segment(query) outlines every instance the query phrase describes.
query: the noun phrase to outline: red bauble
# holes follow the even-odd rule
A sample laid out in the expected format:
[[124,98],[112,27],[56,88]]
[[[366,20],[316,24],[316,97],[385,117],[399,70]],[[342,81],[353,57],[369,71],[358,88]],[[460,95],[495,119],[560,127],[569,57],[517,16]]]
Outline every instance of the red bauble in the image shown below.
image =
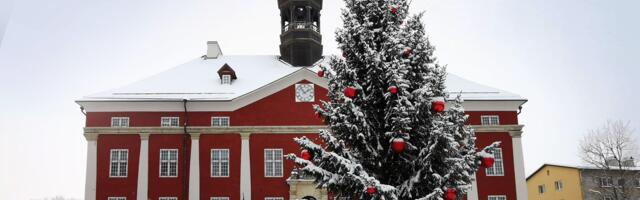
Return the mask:
[[495,159],[490,157],[483,157],[481,160],[481,166],[487,168],[492,167],[495,161]]
[[413,52],[414,51],[410,48],[406,48],[403,53],[403,55],[405,58],[411,56],[411,55]]
[[323,117],[321,113],[317,112],[315,113],[317,118],[322,118]]
[[345,88],[343,92],[346,97],[352,98],[356,97],[357,91],[354,87],[349,87]]
[[447,200],[455,200],[457,196],[457,193],[455,189],[454,188],[451,188],[447,189],[447,190],[444,195],[444,199]]
[[371,186],[369,187],[368,187],[366,191],[368,195],[374,195],[377,191],[377,189],[375,187]]
[[432,100],[431,109],[434,112],[439,113],[444,111],[445,109],[445,102],[443,97],[437,97]]
[[308,161],[309,159],[310,161],[312,157],[310,152],[306,150],[302,150],[300,154],[300,158],[301,158]]
[[317,73],[317,76],[320,77],[324,77],[325,73],[323,70],[319,70]]
[[389,93],[396,95],[398,90],[396,86],[390,86],[388,89]]
[[406,147],[406,142],[402,139],[394,139],[391,144],[391,147],[394,152],[399,154],[400,153],[404,152],[404,151]]
[[396,7],[391,7],[391,13],[395,15],[396,13],[397,15],[398,9]]
[[346,52],[343,52],[342,57],[344,58],[348,57],[347,56]]

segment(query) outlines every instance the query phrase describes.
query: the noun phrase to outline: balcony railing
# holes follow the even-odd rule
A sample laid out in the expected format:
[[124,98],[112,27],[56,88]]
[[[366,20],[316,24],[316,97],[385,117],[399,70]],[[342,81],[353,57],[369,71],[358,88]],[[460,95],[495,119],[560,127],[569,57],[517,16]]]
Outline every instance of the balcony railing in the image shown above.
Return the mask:
[[292,30],[312,30],[319,33],[319,28],[315,24],[306,22],[292,22],[294,23],[289,23],[289,24],[284,26],[283,28],[283,32],[286,32]]

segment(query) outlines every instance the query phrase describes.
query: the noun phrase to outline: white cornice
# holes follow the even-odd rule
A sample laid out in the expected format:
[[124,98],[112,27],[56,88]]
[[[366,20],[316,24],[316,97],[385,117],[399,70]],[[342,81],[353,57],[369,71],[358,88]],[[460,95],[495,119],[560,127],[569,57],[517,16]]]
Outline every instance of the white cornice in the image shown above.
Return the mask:
[[[318,133],[320,129],[325,129],[327,126],[233,126],[231,127],[191,127],[187,128],[187,132],[191,134],[215,134],[238,133],[244,134],[257,133],[291,134],[292,133]],[[138,134],[142,133],[161,134],[180,134],[184,133],[184,128],[150,127],[136,127],[122,128],[100,127],[88,127],[84,129],[85,135],[104,134]]]

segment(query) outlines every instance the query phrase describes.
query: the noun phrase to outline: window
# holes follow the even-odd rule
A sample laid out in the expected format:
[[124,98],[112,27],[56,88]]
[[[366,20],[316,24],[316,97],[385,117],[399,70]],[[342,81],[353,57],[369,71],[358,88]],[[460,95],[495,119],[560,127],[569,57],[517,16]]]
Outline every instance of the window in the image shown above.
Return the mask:
[[314,93],[314,84],[296,84],[295,87],[295,93],[296,102],[314,102],[315,98]]
[[640,178],[635,178],[634,181],[635,187],[639,187],[640,189]]
[[210,200],[229,200],[229,197],[211,197]]
[[563,189],[563,185],[562,181],[559,180],[554,182],[556,192],[557,191],[562,191]]
[[283,150],[281,149],[265,149],[264,151],[265,173],[265,177],[282,177],[283,175]]
[[495,115],[484,115],[482,116],[481,117],[481,121],[482,125],[499,125],[499,116]]
[[112,117],[111,120],[111,127],[129,127],[129,117]]
[[160,152],[160,177],[177,177],[178,173],[178,150],[176,149],[161,149]]
[[229,177],[229,150],[227,149],[212,149],[211,152],[211,177]]
[[493,166],[489,168],[486,168],[486,172],[487,176],[504,176],[503,159],[502,152],[501,148],[495,148],[493,151],[495,161]]
[[619,179],[618,180],[618,186],[625,186],[626,184],[626,180],[623,178]]
[[231,75],[222,75],[221,83],[224,84],[231,84]]
[[212,126],[215,127],[226,127],[230,126],[230,118],[228,117],[212,117]]
[[612,178],[608,177],[599,177],[598,180],[599,186],[602,187],[611,187],[613,186],[613,182]]
[[161,127],[179,127],[179,117],[162,117],[161,120]]
[[126,200],[126,197],[108,197],[108,200]]
[[265,197],[265,200],[284,200],[284,198],[282,197]]
[[[110,177],[127,177],[128,157],[128,150],[126,149],[112,149],[110,152]],[[113,198],[117,198],[119,197],[115,197]]]
[[538,185],[538,193],[541,195],[545,193],[546,191],[545,185]]
[[176,197],[160,197],[159,200],[178,200],[178,198]]
[[489,195],[488,198],[488,200],[505,200],[507,199],[505,195]]

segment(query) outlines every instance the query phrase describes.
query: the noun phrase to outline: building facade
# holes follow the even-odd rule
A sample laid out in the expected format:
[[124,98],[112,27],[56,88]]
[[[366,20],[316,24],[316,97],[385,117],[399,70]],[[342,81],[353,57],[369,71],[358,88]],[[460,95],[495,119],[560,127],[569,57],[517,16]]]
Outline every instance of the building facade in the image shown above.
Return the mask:
[[[316,189],[312,181],[295,173],[295,163],[283,159],[284,155],[301,151],[292,138],[304,136],[318,140],[317,132],[326,127],[313,111],[312,106],[327,98],[327,80],[315,74],[323,63],[320,27],[321,0],[278,0],[282,21],[281,56],[225,56],[217,42],[208,42],[207,54],[192,61],[124,87],[84,97],[76,102],[86,111],[86,126],[83,133],[87,141],[87,163],[85,200],[100,200],[239,200],[332,199],[325,189]],[[482,147],[497,141],[502,142],[493,167],[479,170],[467,199],[490,200],[522,200],[527,198],[521,143],[522,126],[518,121],[518,116],[526,100],[518,95],[472,82],[454,75],[448,75],[447,85],[453,96],[461,94],[464,100],[464,106],[469,117],[469,125],[475,129],[478,147]]]
[[640,199],[640,171],[637,167],[632,167],[627,170],[604,170],[591,167],[579,166],[573,166],[549,164],[545,164],[527,178],[527,185],[530,200],[624,200],[633,200]]

